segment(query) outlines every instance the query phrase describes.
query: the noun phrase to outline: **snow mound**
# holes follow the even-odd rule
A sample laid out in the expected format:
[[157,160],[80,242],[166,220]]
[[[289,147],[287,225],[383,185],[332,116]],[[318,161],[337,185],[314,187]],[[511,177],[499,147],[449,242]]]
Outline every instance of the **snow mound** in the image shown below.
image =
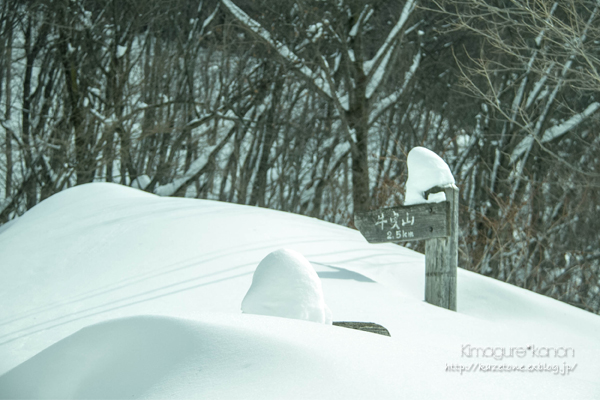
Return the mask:
[[320,279],[311,265],[302,254],[290,249],[280,249],[269,254],[261,261],[254,273],[251,286],[242,302],[242,309],[244,313],[273,316],[304,320],[328,324],[332,323],[331,311],[325,303]]
[[404,205],[410,205],[431,202],[435,203],[445,201],[445,193],[430,194],[429,199],[425,199],[424,192],[436,186],[447,186],[455,183],[454,177],[445,161],[435,153],[423,147],[415,147],[409,153],[407,158],[408,174],[408,178],[406,184],[406,191]]
[[211,314],[197,320],[159,316],[143,316],[115,319],[86,327],[53,345],[0,377],[0,398],[243,398],[247,399],[292,398],[367,398],[371,393],[377,398],[399,396],[402,391],[399,385],[394,385],[399,362],[393,358],[382,360],[391,348],[401,352],[388,338],[341,328],[249,315]]

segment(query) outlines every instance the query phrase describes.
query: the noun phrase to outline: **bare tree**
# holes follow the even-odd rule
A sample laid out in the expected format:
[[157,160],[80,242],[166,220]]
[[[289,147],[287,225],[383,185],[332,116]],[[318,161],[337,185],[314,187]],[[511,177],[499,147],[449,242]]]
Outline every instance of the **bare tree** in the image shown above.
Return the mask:
[[[409,50],[404,43],[405,35],[411,30],[409,25],[416,5],[416,0],[407,0],[386,35],[377,42],[365,40],[375,16],[373,5],[361,2],[345,3],[325,9],[322,3],[315,9],[310,1],[294,3],[292,14],[295,18],[292,33],[278,27],[262,25],[230,0],[223,0],[222,4],[257,38],[269,46],[277,58],[311,86],[332,107],[340,121],[345,142],[349,143],[352,162],[352,186],[354,207],[355,211],[368,209],[370,205],[369,156],[369,130],[385,110],[401,96],[404,86],[386,95],[383,89],[392,71],[402,68],[407,82],[411,79],[421,60],[420,48]],[[399,61],[402,53],[412,61],[406,65]],[[377,43],[377,51],[372,51],[371,45]],[[318,15],[307,11],[319,9]]]
[[598,263],[593,261],[596,254],[594,243],[599,239],[597,232],[588,228],[598,223],[590,216],[597,205],[600,176],[595,155],[600,151],[596,130],[599,126],[598,77],[600,46],[599,14],[600,2],[584,0],[552,1],[540,0],[469,0],[436,3],[442,11],[453,18],[452,28],[470,35],[476,45],[454,49],[462,75],[464,92],[482,102],[476,128],[468,138],[459,168],[462,175],[468,177],[466,189],[471,225],[465,249],[468,258],[478,260],[472,267],[487,274],[595,311],[600,309]]

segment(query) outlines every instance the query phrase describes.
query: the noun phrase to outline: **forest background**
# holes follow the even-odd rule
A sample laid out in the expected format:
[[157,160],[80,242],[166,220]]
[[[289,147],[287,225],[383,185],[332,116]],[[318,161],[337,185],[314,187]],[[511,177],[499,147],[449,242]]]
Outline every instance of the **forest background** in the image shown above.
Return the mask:
[[[406,153],[415,146],[428,147],[447,161],[461,190],[459,266],[560,300],[600,314],[600,98],[600,0],[370,0],[203,0],[0,0],[0,224],[9,222],[51,195],[72,186],[95,181],[119,182],[160,195],[212,199],[294,212],[353,227],[353,212],[402,204],[406,177]],[[415,241],[408,246],[422,251],[423,244]]]

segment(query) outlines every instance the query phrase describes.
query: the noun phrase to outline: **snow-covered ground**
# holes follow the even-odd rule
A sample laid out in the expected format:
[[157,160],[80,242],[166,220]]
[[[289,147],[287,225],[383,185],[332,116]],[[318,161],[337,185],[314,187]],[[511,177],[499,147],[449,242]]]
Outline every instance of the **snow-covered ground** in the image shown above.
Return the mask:
[[[458,273],[458,313],[423,303],[424,256],[393,244],[368,244],[357,231],[310,218],[270,210],[211,201],[160,197],[114,184],[95,183],[76,187],[52,196],[15,221],[0,227],[0,398],[90,398],[310,398],[497,399],[511,398],[600,399],[600,317],[533,293],[463,270]],[[303,254],[320,276],[325,301],[336,321],[378,322],[389,330],[392,338],[315,322],[241,313],[241,304],[251,284],[254,270],[265,256],[283,247]],[[526,371],[499,370],[521,365]]]

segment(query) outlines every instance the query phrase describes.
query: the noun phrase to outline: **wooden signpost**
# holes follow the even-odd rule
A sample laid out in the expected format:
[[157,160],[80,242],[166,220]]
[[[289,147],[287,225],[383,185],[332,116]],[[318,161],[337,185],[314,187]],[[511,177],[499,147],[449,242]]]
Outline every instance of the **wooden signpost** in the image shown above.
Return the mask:
[[398,242],[420,240],[426,240],[425,253],[426,274],[425,281],[425,299],[428,303],[456,311],[456,291],[458,252],[458,213],[459,189],[454,185],[446,187],[435,187],[424,193],[426,197],[432,193],[445,192],[446,201],[438,203],[428,203],[388,208],[355,214],[355,224],[369,243]]

